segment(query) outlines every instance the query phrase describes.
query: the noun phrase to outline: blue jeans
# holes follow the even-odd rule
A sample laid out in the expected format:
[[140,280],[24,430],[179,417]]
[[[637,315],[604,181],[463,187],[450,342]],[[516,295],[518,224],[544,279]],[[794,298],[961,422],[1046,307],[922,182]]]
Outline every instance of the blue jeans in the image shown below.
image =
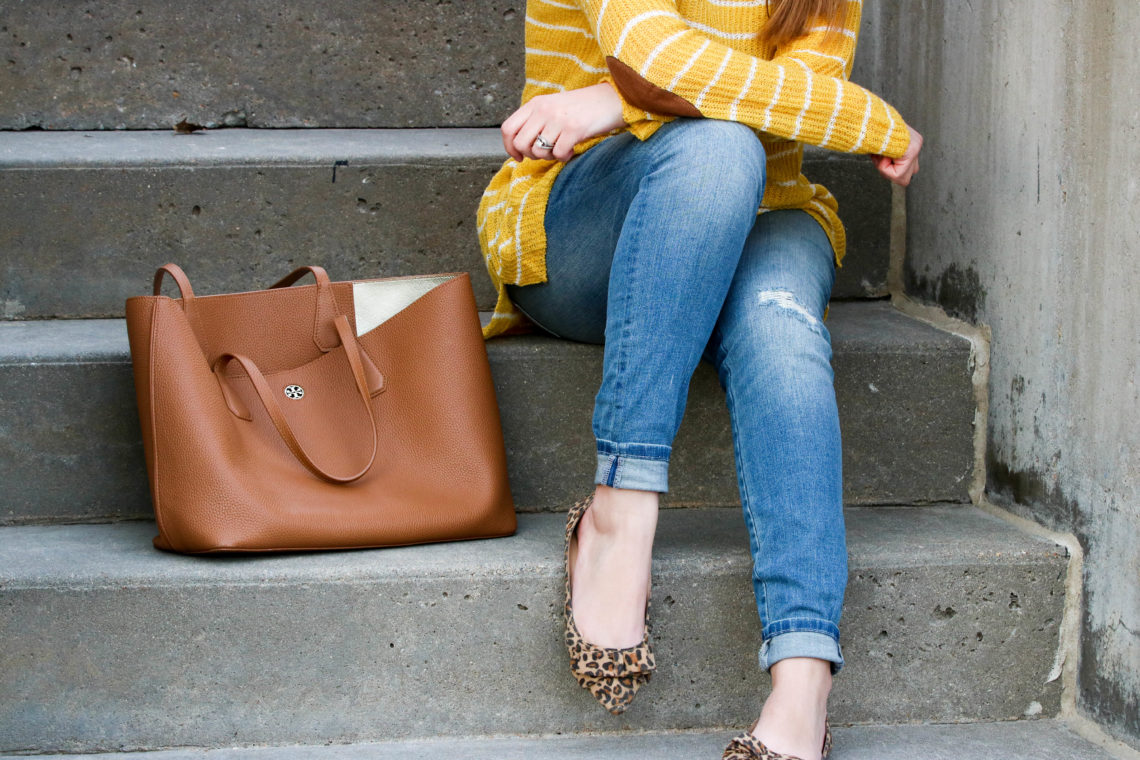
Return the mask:
[[702,356],[714,364],[724,388],[732,426],[738,482],[750,539],[755,597],[763,627],[760,660],[765,668],[786,657],[812,657],[830,661],[835,673],[842,665],[838,625],[848,573],[842,505],[840,428],[833,386],[830,338],[823,321],[835,274],[834,255],[826,233],[810,215],[796,209],[756,213],[764,193],[766,160],[762,144],[749,128],[725,121],[680,119],[665,125],[645,143],[626,133],[610,138],[569,162],[556,180],[546,210],[548,282],[509,290],[513,302],[539,326],[556,336],[604,345],[603,379],[596,398],[593,427],[597,442],[597,483],[622,488],[665,492],[671,447],[684,410],[691,376]]

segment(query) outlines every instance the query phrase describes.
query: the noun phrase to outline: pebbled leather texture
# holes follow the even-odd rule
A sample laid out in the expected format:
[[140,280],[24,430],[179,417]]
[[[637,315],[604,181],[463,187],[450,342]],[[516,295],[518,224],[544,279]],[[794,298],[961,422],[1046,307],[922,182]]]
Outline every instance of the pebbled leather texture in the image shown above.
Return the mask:
[[127,321],[145,454],[158,527],[157,548],[187,553],[283,551],[378,547],[510,535],[516,527],[497,403],[468,275],[441,276],[424,294],[381,324],[357,337],[352,282],[330,282],[318,268],[303,268],[281,281],[290,283],[312,271],[318,284],[212,296],[194,295],[180,269],[166,265],[189,297],[142,296],[127,300]]

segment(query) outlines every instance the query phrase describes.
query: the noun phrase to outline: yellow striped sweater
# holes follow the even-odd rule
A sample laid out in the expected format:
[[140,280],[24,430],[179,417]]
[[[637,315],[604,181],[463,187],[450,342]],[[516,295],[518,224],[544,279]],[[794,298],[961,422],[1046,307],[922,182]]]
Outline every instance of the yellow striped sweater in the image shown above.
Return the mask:
[[[528,0],[526,22],[526,79],[522,103],[537,95],[582,88],[607,80],[619,93],[628,130],[643,141],[674,116],[703,117],[741,122],[755,129],[768,155],[767,184],[760,210],[802,208],[818,220],[831,238],[838,264],[845,251],[845,236],[834,197],[822,186],[810,183],[801,173],[804,143],[840,151],[902,157],[910,139],[904,120],[890,105],[857,85],[848,82],[861,18],[861,0],[847,0],[842,24],[831,30],[820,22],[777,50],[761,45],[756,34],[767,20],[767,0]],[[553,182],[564,164],[556,161],[508,159],[486,189],[477,213],[480,243],[499,298],[485,334],[488,338],[517,325],[519,316],[506,295],[505,284],[526,285],[546,281],[544,211]],[[603,135],[578,145],[575,152],[582,153],[609,135]]]

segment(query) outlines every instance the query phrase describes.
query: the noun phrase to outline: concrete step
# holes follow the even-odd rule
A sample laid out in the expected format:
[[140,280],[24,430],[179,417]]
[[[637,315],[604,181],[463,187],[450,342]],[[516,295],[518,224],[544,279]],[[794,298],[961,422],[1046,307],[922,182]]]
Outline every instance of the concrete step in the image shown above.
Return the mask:
[[[344,279],[454,271],[471,271],[480,308],[493,308],[494,297],[477,243],[474,213],[488,180],[505,159],[498,129],[450,129],[442,130],[221,130],[185,136],[164,132],[99,133],[0,132],[0,274],[0,319],[121,317],[125,298],[145,291],[155,268],[171,260],[181,263],[203,293],[239,290],[270,283],[299,263],[316,263]],[[834,292],[836,299],[883,294],[888,260],[891,190],[865,158],[812,152],[807,171],[838,196],[849,229],[850,251]]]
[[296,0],[235,0],[192,8],[159,0],[111,0],[92,7],[73,2],[45,3],[3,2],[0,44],[5,64],[0,69],[0,90],[6,93],[0,129],[166,129],[184,118],[200,124],[261,127],[398,127],[487,126],[500,123],[517,105],[523,84],[524,4],[491,0],[374,2],[370,0],[327,0],[318,4]]
[[[272,747],[203,751],[186,749],[143,753],[118,753],[111,755],[62,755],[40,756],[40,760],[309,760],[407,760],[411,758],[444,758],[458,755],[468,760],[643,760],[657,757],[672,760],[712,760],[719,757],[735,731],[591,735],[423,740],[334,746]],[[834,760],[1095,760],[1112,760],[1114,755],[1077,735],[1063,723],[1052,719],[1014,722],[943,725],[869,726],[834,728]]]
[[[0,527],[0,751],[69,752],[360,742],[434,737],[740,727],[754,717],[767,686],[755,660],[759,639],[746,534],[738,509],[667,510],[661,515],[654,568],[654,633],[659,670],[627,714],[611,717],[572,681],[561,639],[563,516],[550,514],[522,515],[517,536],[496,540],[370,551],[254,557],[204,558],[159,553],[150,546],[152,524]],[[957,722],[1011,720],[1025,715],[1054,716],[1059,710],[1060,682],[1050,680],[1063,610],[1067,552],[969,506],[924,509],[858,508],[848,514],[850,569],[843,642],[848,663],[832,693],[831,714],[835,723]]]
[[[193,7],[157,0],[105,0],[93,6],[75,2],[29,3],[4,0],[0,6],[0,92],[5,93],[0,129],[163,129],[185,118],[199,124],[260,127],[427,127],[499,125],[517,106],[523,85],[525,3],[500,0],[425,0],[376,2],[372,0],[236,0]],[[859,60],[874,61],[878,34],[862,34]],[[871,74],[856,64],[855,80],[866,84]],[[873,26],[877,14],[868,12],[867,26]]]
[[[79,522],[142,518],[151,514],[124,322],[120,320],[0,322],[0,482],[6,483],[0,502],[0,523]],[[845,500],[851,504],[904,504],[966,501],[971,466],[974,408],[967,342],[896,313],[886,302],[835,303],[828,322],[833,339],[837,391],[844,430]],[[520,511],[566,509],[592,481],[594,465],[591,419],[593,399],[601,372],[601,348],[539,337],[494,339],[487,344],[500,402],[513,492]],[[676,444],[672,470],[670,504],[686,506],[738,505],[729,422],[718,382],[710,366],[701,365],[693,381],[687,414]]]

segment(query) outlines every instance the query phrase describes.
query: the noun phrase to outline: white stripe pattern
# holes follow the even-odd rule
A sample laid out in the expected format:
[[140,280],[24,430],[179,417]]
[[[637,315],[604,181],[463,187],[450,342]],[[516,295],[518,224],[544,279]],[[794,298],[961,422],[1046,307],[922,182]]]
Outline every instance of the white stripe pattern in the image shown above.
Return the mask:
[[565,31],[579,33],[583,35],[588,39],[594,39],[594,35],[587,29],[578,27],[551,24],[539,21],[528,15],[526,18],[526,22],[538,27],[555,31]]
[[804,53],[815,56],[815,57],[828,59],[836,61],[843,67],[845,67],[847,62],[843,57],[826,54],[813,50],[800,48],[788,52],[797,54]]
[[790,139],[796,140],[799,136],[803,125],[803,120],[812,102],[813,78],[810,67],[802,61],[795,58],[791,58],[804,69],[806,80],[806,89],[804,97],[804,105],[797,117],[794,129]]
[[682,29],[663,40],[650,52],[639,72],[642,76],[647,76],[650,67],[652,63],[659,54],[681,36],[688,34],[690,30]]
[[[602,1],[597,14],[595,30],[600,36],[601,30],[603,27],[603,20],[609,1],[610,0],[602,0]],[[591,0],[584,0],[584,3],[588,3]]]
[[864,91],[866,103],[864,118],[858,140],[852,152],[858,152],[862,147],[867,135],[867,129],[870,119],[872,107],[872,101],[869,93]]
[[885,108],[889,122],[889,128],[886,133],[883,144],[877,154],[882,155],[886,150],[889,144],[891,135],[895,131],[896,123],[891,114],[889,108]]
[[684,19],[685,23],[692,28],[709,35],[726,39],[740,40],[749,39],[754,39],[756,36],[756,32],[748,32],[732,33],[722,31],[714,27],[699,23],[688,19]]
[[730,48],[726,53],[716,73],[701,92],[694,103],[694,105],[699,111],[705,97],[720,78],[725,70],[733,52]]
[[856,32],[850,29],[824,26],[817,26],[809,29],[808,31],[814,33],[825,33],[830,32],[837,33],[852,39],[856,39]]
[[563,9],[570,10],[579,10],[578,6],[571,4],[557,2],[554,0],[541,0],[544,4]]
[[[651,18],[663,16],[673,18],[678,18],[676,14],[665,10],[655,10],[640,14],[629,21],[619,36],[618,41],[614,48],[613,57],[619,57],[622,46],[623,47],[628,36],[632,31],[634,27]],[[601,29],[601,13],[599,13],[598,22],[598,28]]]
[[729,116],[730,120],[736,120],[737,107],[748,92],[754,79],[758,64],[756,58],[752,58],[750,62],[750,67],[747,79],[736,99],[732,103],[730,107]]
[[522,239],[521,226],[524,215],[524,210],[530,195],[539,185],[535,183],[524,195],[517,211],[515,236],[516,248],[516,277],[515,282],[521,282],[522,278],[522,269],[523,253],[521,245]]
[[767,155],[768,160],[777,160],[798,152],[800,147],[797,143],[789,147],[788,147]]
[[596,74],[605,73],[609,70],[604,67],[595,67],[590,65],[573,54],[557,51],[552,51],[533,48],[524,48],[527,55],[547,56],[561,58],[572,61],[580,68],[587,72]]
[[821,147],[828,147],[832,135],[836,125],[842,101],[843,93],[843,87],[837,84],[836,88],[837,92],[836,99],[830,119],[826,130],[821,142]]
[[677,73],[666,89],[672,92],[681,79],[692,67],[707,48],[711,45],[711,41],[705,40],[703,44],[693,53],[689,60]]
[[565,86],[557,83],[552,83],[534,79],[528,77],[526,80],[526,84],[548,89],[555,90],[561,92],[566,90]]
[[772,109],[777,101],[778,103],[786,76],[785,69],[782,65],[777,67],[778,75],[777,85],[772,98],[765,110],[762,131],[767,131],[771,123]]

